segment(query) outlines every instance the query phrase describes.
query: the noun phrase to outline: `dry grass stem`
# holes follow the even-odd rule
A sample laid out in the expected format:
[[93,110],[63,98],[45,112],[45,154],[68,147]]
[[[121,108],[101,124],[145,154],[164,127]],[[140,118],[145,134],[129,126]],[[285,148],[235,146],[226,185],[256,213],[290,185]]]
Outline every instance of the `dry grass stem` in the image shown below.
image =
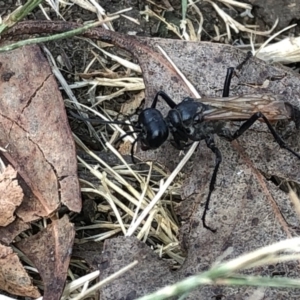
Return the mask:
[[90,11],[94,13],[98,12],[97,11],[96,7],[89,2],[90,1],[84,0],[71,0],[73,3],[81,7],[86,10]]
[[108,13],[107,15],[110,17],[115,15],[119,15],[124,14],[124,13],[132,10],[132,8],[130,7],[123,9],[113,13]]
[[92,294],[98,290],[103,286],[114,280],[134,267],[138,264],[138,261],[135,261],[131,263],[117,272],[96,284],[90,288],[82,292],[78,295],[71,299],[74,300],[78,300],[83,299]]
[[259,49],[255,52],[255,56],[266,61],[272,62],[276,62],[285,63],[285,64],[298,62],[300,59],[300,38],[286,38],[276,43],[267,46],[272,40],[283,32],[288,30],[296,26],[298,24],[294,24],[285,28],[271,36],[268,40],[261,45]]
[[[105,183],[107,186],[106,190],[108,190],[108,187],[112,189],[130,202],[135,206],[145,208],[147,204],[143,201],[141,203],[141,199],[145,200],[145,198],[134,189],[117,173],[113,170],[90,151],[80,141],[76,136],[75,139],[84,150],[90,155],[100,162],[100,164],[104,166],[107,172],[111,174],[116,179],[118,178],[119,182],[127,188],[134,196],[134,197],[131,196],[112,182],[105,176]],[[115,211],[114,203],[116,205],[126,212],[129,216],[134,216],[133,211],[128,209],[125,205],[110,193],[106,193],[102,190],[90,188],[83,188],[81,192],[86,192],[98,194],[105,198]],[[169,232],[170,239],[164,233],[159,233],[158,238],[168,242],[178,241],[168,228],[165,225],[163,221],[162,228],[165,232]],[[85,161],[78,157],[79,161],[87,168],[91,171],[91,173],[101,180],[103,180],[103,174],[94,168],[88,165]],[[169,226],[171,226],[172,230],[178,231],[178,227],[170,221],[168,221]],[[144,226],[143,234],[150,231]],[[147,194],[153,195],[154,193],[147,190]],[[162,223],[163,218],[159,218],[158,223]],[[152,234],[156,230],[151,230]],[[161,212],[162,208],[160,207],[159,211]],[[145,185],[142,180],[143,185]]]
[[125,59],[116,55],[114,55],[104,50],[91,40],[86,38],[79,38],[79,39],[87,41],[87,42],[100,51],[104,54],[109,57],[113,60],[117,62],[127,68],[130,69],[135,72],[141,74],[142,72],[140,66]]
[[198,92],[190,82],[183,74],[174,63],[164,50],[158,45],[157,46],[157,47],[160,51],[165,57],[172,65],[178,74],[184,81],[196,99],[197,98],[201,98],[200,94]]
[[93,272],[88,274],[72,281],[71,283],[67,284],[64,290],[61,300],[64,300],[71,299],[69,298],[72,293],[77,290],[84,285],[98,278],[100,274],[100,272],[99,271],[95,271]]
[[138,25],[140,25],[140,22],[136,19],[123,14],[121,14],[121,16],[130,21]]
[[132,236],[135,231],[140,224],[150,212],[158,202],[159,201],[161,197],[177,175],[191,156],[197,147],[199,143],[200,142],[195,142],[191,147],[185,156],[179,164],[171,174],[158,192],[147,207],[142,213],[134,224],[127,233],[127,236]]
[[148,17],[148,18],[151,17],[155,18],[166,25],[167,29],[171,31],[178,36],[178,38],[182,39],[182,37],[181,35],[178,27],[171,23],[168,23],[163,17],[158,15],[150,9],[148,8],[150,7],[146,6],[145,10],[140,12],[141,15],[144,15]]
[[[241,256],[226,263],[226,268],[231,272],[235,272],[242,269],[249,268],[260,265],[265,265],[274,263],[274,261],[280,262],[281,261],[286,261],[294,257],[295,260],[299,259],[300,251],[300,238],[291,238],[293,239],[281,241],[272,245],[264,247],[250,253]],[[297,253],[297,256],[293,255]]]
[[231,40],[231,35],[230,28],[231,28],[237,33],[240,31],[251,33],[258,35],[263,35],[265,36],[271,34],[272,32],[276,27],[278,23],[278,18],[275,22],[273,26],[270,30],[266,31],[258,31],[250,29],[236,21],[221,9],[217,4],[212,1],[208,0],[205,0],[211,4],[221,18],[222,18],[226,25],[227,30],[228,40]]
[[253,8],[251,4],[244,3],[240,1],[228,0],[217,0],[222,3],[231,5],[232,6],[246,9],[251,10],[253,9],[251,8]]
[[200,41],[201,41],[201,35],[203,27],[203,24],[204,20],[203,15],[200,10],[198,6],[191,0],[189,0],[188,7],[189,5],[192,9],[192,10],[196,12],[196,13],[199,17],[199,22],[198,20],[199,27],[197,31],[197,40]]

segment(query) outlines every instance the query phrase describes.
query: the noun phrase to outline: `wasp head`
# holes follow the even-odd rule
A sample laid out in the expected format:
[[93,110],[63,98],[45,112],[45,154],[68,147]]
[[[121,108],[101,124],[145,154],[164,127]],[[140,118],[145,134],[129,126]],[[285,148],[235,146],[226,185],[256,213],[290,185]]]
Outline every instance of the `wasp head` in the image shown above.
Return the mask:
[[162,115],[157,109],[153,108],[148,108],[143,110],[139,116],[138,120],[138,124],[137,126],[140,130],[139,139],[141,142],[141,149],[144,151],[151,149],[156,149],[160,147],[167,139],[169,134],[169,130],[167,124]]

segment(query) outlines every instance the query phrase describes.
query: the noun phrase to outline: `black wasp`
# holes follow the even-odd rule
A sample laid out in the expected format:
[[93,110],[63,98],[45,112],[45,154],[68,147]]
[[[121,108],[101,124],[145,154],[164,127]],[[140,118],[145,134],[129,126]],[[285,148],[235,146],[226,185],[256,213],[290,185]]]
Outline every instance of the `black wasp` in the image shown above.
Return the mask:
[[[228,68],[223,90],[223,98],[207,98],[201,99],[201,102],[189,97],[184,98],[178,105],[163,91],[159,91],[156,95],[150,108],[144,109],[140,114],[137,121],[134,125],[134,130],[121,136],[119,140],[134,133],[139,133],[131,148],[131,153],[132,161],[134,162],[133,154],[135,145],[139,140],[142,151],[158,149],[168,138],[170,132],[172,136],[171,144],[176,148],[182,150],[189,146],[192,141],[198,141],[205,140],[207,147],[212,150],[216,158],[214,170],[209,185],[209,192],[206,199],[204,211],[202,217],[203,226],[213,232],[217,231],[207,225],[205,219],[207,211],[209,208],[210,198],[215,186],[218,170],[222,160],[222,156],[214,141],[214,133],[229,141],[233,141],[239,137],[259,119],[261,119],[265,122],[274,138],[280,147],[284,148],[300,159],[300,155],[296,152],[289,148],[270,123],[269,120],[291,119],[295,122],[297,128],[300,128],[300,111],[289,103],[282,101],[277,101],[272,95],[249,95],[229,97],[230,82],[234,72],[234,68]],[[159,96],[169,105],[170,109],[165,119],[156,107]],[[246,120],[233,134],[226,128],[226,120]],[[114,121],[100,121],[100,123],[114,123],[123,124],[122,122]]]
[[[177,149],[183,149],[190,145],[189,141],[198,141],[205,140],[207,147],[211,149],[216,158],[214,170],[210,181],[209,190],[202,218],[203,226],[213,232],[217,231],[207,225],[205,219],[209,204],[212,192],[213,192],[219,167],[222,160],[222,156],[214,141],[214,134],[231,141],[237,139],[259,119],[262,119],[267,125],[276,142],[282,147],[300,159],[300,155],[296,152],[289,148],[270,123],[268,118],[260,111],[254,111],[258,108],[265,110],[271,120],[288,119],[293,119],[297,127],[300,128],[300,111],[288,102],[278,101],[269,95],[251,95],[240,97],[232,97],[228,98],[231,79],[235,68],[228,68],[223,91],[223,98],[201,99],[204,102],[195,101],[195,99],[188,97],[177,105],[164,91],[158,91],[150,108],[145,109],[139,116],[137,130],[139,133],[137,140],[141,140],[142,150],[155,149],[159,147],[167,140],[169,132],[171,133],[173,138],[171,142]],[[165,119],[155,107],[159,96],[171,107]],[[230,132],[225,125],[226,120],[246,120],[234,133]],[[204,104],[206,103],[213,103],[214,105]]]

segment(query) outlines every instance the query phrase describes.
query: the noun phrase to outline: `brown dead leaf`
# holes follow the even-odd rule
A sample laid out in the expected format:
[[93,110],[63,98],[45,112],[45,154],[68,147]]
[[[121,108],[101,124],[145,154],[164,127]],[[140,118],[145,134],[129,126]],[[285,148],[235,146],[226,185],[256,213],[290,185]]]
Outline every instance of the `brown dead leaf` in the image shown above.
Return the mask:
[[20,218],[16,217],[16,219],[11,223],[5,227],[0,227],[0,241],[5,244],[8,245],[13,242],[13,241],[18,234],[30,228],[30,225],[21,220]]
[[[299,220],[292,208],[286,194],[262,175],[273,176],[300,184],[300,162],[285,151],[277,146],[264,124],[257,124],[235,142],[229,143],[218,138],[215,142],[224,157],[219,172],[215,191],[212,196],[207,222],[211,226],[218,229],[216,235],[203,228],[201,218],[215,159],[203,142],[184,170],[186,179],[182,194],[186,198],[182,206],[186,209],[179,212],[185,223],[181,229],[182,240],[188,255],[182,269],[170,275],[163,266],[157,263],[157,258],[146,256],[147,264],[123,276],[122,280],[118,280],[103,288],[101,299],[119,299],[127,294],[130,299],[135,297],[137,293],[146,294],[157,288],[199,272],[204,271],[219,258],[229,259],[243,253],[297,234],[295,228],[299,228]],[[98,38],[124,48],[134,54],[142,67],[146,90],[146,107],[150,106],[157,91],[162,89],[177,102],[191,94],[186,85],[158,50],[157,45],[162,47],[181,71],[202,95],[213,96],[221,96],[226,71],[228,67],[237,67],[247,55],[232,46],[207,43],[197,43],[175,40],[151,39],[125,36],[100,29],[94,29],[84,34],[90,38]],[[259,93],[270,93],[283,96],[285,100],[300,108],[300,76],[290,70],[277,65],[270,65],[252,57],[242,69],[239,77],[232,80],[231,95]],[[130,239],[126,240],[135,250],[125,244],[124,239],[119,238],[106,241],[101,276],[105,277],[139,256],[139,251],[145,251],[145,245],[140,243],[136,244]],[[232,299],[243,299],[256,296],[257,288],[246,288],[212,287],[197,288],[187,299],[210,299],[217,294]],[[140,158],[157,160],[172,171],[179,160],[178,151],[167,143],[155,151],[139,152]],[[69,30],[77,26],[60,22],[53,25],[33,23],[32,27],[20,25],[12,30],[11,34],[20,30],[24,32],[57,32]],[[272,276],[273,272],[284,271],[288,276],[299,277],[297,263],[288,263],[250,270],[252,275],[261,275]],[[289,299],[298,297],[298,292],[293,290],[264,289],[264,299]],[[286,140],[290,147],[296,150],[300,148],[299,134],[293,134]],[[161,100],[158,107],[165,114],[170,108]],[[269,78],[274,78],[267,87],[262,84]],[[156,284],[152,282],[157,278],[161,279]]]
[[130,153],[132,146],[132,144],[128,141],[127,141],[123,143],[119,146],[118,150],[121,155],[128,155],[128,153]]
[[114,282],[105,286],[105,288],[100,290],[100,299],[135,299],[157,289],[173,282],[174,278],[167,265],[162,261],[158,257],[147,245],[138,240],[134,237],[119,237],[105,241],[101,262],[99,263],[100,277],[100,281],[106,278],[135,260],[138,260],[138,265],[132,269],[126,272],[126,274],[118,278],[118,283]]
[[145,98],[145,92],[143,91],[140,92],[132,96],[132,99],[129,101],[124,103],[121,108],[120,112],[125,115],[131,115],[135,113],[137,109],[141,106],[142,102]]
[[17,172],[9,165],[0,175],[0,207],[2,208],[0,212],[0,226],[6,226],[11,223],[15,220],[14,212],[17,206],[19,206],[22,201],[23,197],[23,193],[21,188],[18,184],[18,181],[16,180]]
[[40,274],[43,280],[44,286],[44,299],[60,299],[64,287],[74,240],[75,233],[74,226],[69,221],[68,217],[66,215],[62,218],[54,221],[44,230],[35,235],[16,243],[17,247],[28,256],[30,260],[34,263]]
[[24,187],[25,198],[17,213],[22,219],[28,222],[43,216],[48,216],[62,204],[66,205],[70,210],[80,212],[81,204],[77,174],[77,166],[74,142],[69,127],[62,98],[47,61],[38,47],[25,47],[12,52],[1,53],[0,58],[0,130],[0,145],[6,148],[7,152],[1,153],[13,166],[29,188],[30,193],[26,192]]
[[89,241],[89,242],[81,244],[74,244],[73,252],[72,253],[72,257],[77,257],[86,261],[89,266],[91,270],[98,270],[99,268],[98,266],[102,259],[101,260],[103,248],[103,243],[101,242],[97,242]]
[[3,290],[7,292],[15,295],[19,295],[25,297],[29,297],[36,298],[41,296],[37,288],[32,285],[30,278],[27,273],[23,266],[19,260],[17,254],[13,253],[12,249],[8,247],[4,246],[0,244],[0,290]]

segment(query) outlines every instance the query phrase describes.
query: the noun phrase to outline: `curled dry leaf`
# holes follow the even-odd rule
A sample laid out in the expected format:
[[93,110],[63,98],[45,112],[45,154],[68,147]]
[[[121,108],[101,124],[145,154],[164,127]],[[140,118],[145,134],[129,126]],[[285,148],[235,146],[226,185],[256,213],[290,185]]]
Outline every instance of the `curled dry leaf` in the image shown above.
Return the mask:
[[17,254],[13,253],[12,249],[8,247],[4,246],[0,244],[0,290],[2,290],[12,294],[19,295],[25,297],[29,297],[36,298],[41,296],[37,288],[32,285],[31,280],[19,259]]
[[5,244],[8,245],[12,242],[18,234],[30,228],[30,225],[21,220],[20,218],[16,217],[16,218],[13,222],[8,225],[4,227],[0,227],[0,241]]
[[77,166],[74,142],[69,127],[65,112],[63,100],[49,66],[45,58],[38,47],[25,47],[16,51],[0,54],[0,61],[0,144],[8,151],[1,153],[15,168],[27,187],[23,186],[25,196],[23,202],[16,214],[27,222],[42,216],[48,216],[62,204],[66,205],[70,210],[80,212],[81,204],[77,174]]
[[131,142],[127,141],[123,142],[119,147],[118,150],[120,154],[124,155],[128,155],[130,153],[132,146]]
[[[79,212],[81,208],[81,202],[77,172],[77,163],[74,143],[66,115],[63,101],[56,82],[47,61],[38,47],[25,47],[12,52],[0,54],[0,145],[7,150],[1,154],[6,162],[11,164],[18,173],[21,187],[16,186],[16,179],[9,184],[7,179],[0,184],[2,198],[6,202],[1,204],[1,225],[4,226],[13,220],[12,216],[15,205],[19,205],[23,198],[23,201],[16,211],[17,218],[14,222],[5,227],[0,227],[1,241],[8,244],[13,240],[18,233],[28,228],[25,223],[41,217],[48,217],[64,203],[71,211]],[[39,234],[21,242],[21,246],[26,244],[24,251],[32,260],[39,270],[45,285],[45,298],[49,293],[54,295],[54,299],[58,299],[64,286],[74,237],[74,229],[66,217],[59,221],[54,221],[51,226]],[[32,297],[38,297],[37,290],[31,287],[32,291],[21,292],[16,287],[9,291],[14,294],[29,295],[30,292]],[[12,268],[9,275],[18,278],[19,270]],[[2,265],[5,270],[10,267],[9,261],[3,261]],[[17,175],[11,174],[9,178],[5,173],[2,178],[12,179]],[[13,254],[14,261],[18,257]],[[20,289],[24,286],[19,282]],[[16,193],[15,187],[20,188]],[[24,193],[24,200],[22,193],[22,188]]]
[[25,253],[34,264],[38,270],[43,280],[44,286],[44,299],[60,299],[64,286],[67,275],[67,272],[71,256],[75,233],[74,226],[69,221],[68,217],[64,216],[63,218],[53,221],[51,225],[37,234],[26,239],[20,240],[16,245],[21,251]]
[[0,226],[6,226],[11,223],[15,220],[14,212],[17,206],[19,206],[22,201],[23,197],[23,193],[21,188],[18,184],[18,181],[16,180],[17,172],[9,165],[0,175],[0,205],[1,209],[0,214]]
[[135,113],[137,109],[141,106],[142,102],[145,98],[145,94],[144,91],[142,91],[138,93],[134,95],[133,95],[131,100],[126,102],[122,105],[121,110],[120,112],[125,115],[131,115]]

